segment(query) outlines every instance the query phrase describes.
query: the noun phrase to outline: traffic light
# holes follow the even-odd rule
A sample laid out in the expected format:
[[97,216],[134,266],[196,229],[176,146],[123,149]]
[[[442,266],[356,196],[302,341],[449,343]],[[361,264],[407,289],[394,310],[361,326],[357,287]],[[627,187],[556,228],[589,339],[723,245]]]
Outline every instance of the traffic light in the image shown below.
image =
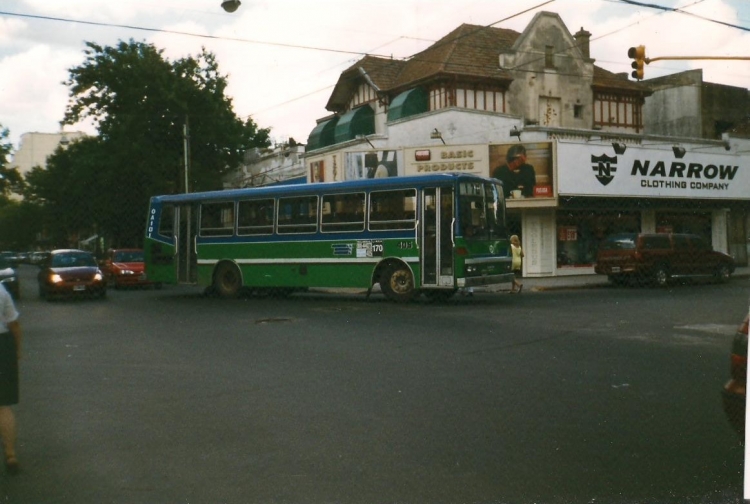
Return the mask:
[[644,64],[647,64],[646,57],[646,53],[645,46],[641,45],[635,47],[630,47],[628,51],[628,57],[634,60],[631,64],[631,66],[634,70],[630,75],[635,79],[642,80],[644,77]]

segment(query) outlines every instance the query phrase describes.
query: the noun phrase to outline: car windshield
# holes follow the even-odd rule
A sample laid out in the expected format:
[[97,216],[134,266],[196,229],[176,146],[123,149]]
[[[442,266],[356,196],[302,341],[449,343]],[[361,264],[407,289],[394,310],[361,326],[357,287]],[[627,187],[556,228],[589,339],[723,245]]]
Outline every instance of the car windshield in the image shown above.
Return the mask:
[[118,251],[114,253],[113,260],[116,262],[144,262],[144,253],[141,251]]
[[623,250],[634,249],[636,248],[635,239],[635,235],[631,234],[625,234],[621,235],[616,235],[608,237],[602,244],[601,247],[602,250]]
[[92,254],[84,253],[66,253],[62,254],[58,254],[54,255],[51,261],[51,267],[73,267],[92,266],[96,266],[96,262]]

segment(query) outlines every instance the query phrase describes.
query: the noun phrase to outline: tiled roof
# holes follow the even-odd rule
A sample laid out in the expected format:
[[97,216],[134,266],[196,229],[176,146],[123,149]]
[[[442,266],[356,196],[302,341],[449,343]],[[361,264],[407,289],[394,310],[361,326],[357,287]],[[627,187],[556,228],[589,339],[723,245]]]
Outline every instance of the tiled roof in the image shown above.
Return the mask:
[[602,89],[609,89],[623,91],[643,92],[647,94],[652,94],[649,88],[646,84],[629,80],[627,74],[616,74],[594,65],[594,73],[592,86]]
[[498,54],[509,50],[521,33],[512,30],[497,28],[489,28],[477,25],[463,24],[424,51],[415,55],[408,60],[397,81],[398,86],[407,86],[411,83],[419,81],[441,74],[507,79],[512,81],[512,75],[499,67]]
[[[327,109],[332,111],[339,110],[345,106],[356,83],[360,82],[360,66],[366,71],[369,77],[381,91],[388,92],[402,91],[425,81],[441,76],[460,76],[466,78],[506,80],[509,84],[515,77],[511,72],[500,67],[499,62],[499,54],[510,52],[521,33],[507,29],[468,24],[464,23],[426,49],[405,61],[366,56],[343,72],[328,102]],[[615,74],[595,65],[592,86],[602,90],[609,89],[613,91],[651,94],[646,84],[629,80],[626,74]]]
[[392,88],[396,80],[399,73],[406,63],[405,61],[384,58],[367,55],[342,72],[326,107],[329,110],[335,111],[346,105],[350,96],[362,78],[360,68],[363,69],[371,80],[380,90],[385,91]]

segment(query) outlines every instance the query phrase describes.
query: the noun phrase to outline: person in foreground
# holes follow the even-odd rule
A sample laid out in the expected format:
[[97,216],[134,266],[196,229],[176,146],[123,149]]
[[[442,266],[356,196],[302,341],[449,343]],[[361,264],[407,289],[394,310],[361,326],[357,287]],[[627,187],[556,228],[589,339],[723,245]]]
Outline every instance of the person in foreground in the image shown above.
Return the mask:
[[522,262],[524,255],[518,235],[512,235],[510,239],[512,254],[512,269],[514,276],[512,287],[510,293],[521,293],[523,285],[518,279],[522,277]]
[[4,448],[6,471],[10,474],[17,474],[19,470],[19,465],[15,450],[16,434],[16,423],[14,414],[10,406],[19,403],[19,383],[18,362],[20,358],[21,346],[21,328],[18,319],[19,315],[11,297],[5,288],[0,283],[0,439]]

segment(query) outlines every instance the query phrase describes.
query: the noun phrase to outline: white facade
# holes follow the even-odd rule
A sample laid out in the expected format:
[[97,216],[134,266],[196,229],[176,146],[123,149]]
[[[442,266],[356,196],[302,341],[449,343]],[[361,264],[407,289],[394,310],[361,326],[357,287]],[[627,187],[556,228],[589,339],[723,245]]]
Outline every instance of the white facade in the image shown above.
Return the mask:
[[21,175],[26,175],[34,166],[46,167],[47,159],[58,147],[66,145],[87,135],[82,132],[36,133],[38,132],[30,132],[21,135],[19,147],[14,153],[10,164],[10,168],[17,168]]

